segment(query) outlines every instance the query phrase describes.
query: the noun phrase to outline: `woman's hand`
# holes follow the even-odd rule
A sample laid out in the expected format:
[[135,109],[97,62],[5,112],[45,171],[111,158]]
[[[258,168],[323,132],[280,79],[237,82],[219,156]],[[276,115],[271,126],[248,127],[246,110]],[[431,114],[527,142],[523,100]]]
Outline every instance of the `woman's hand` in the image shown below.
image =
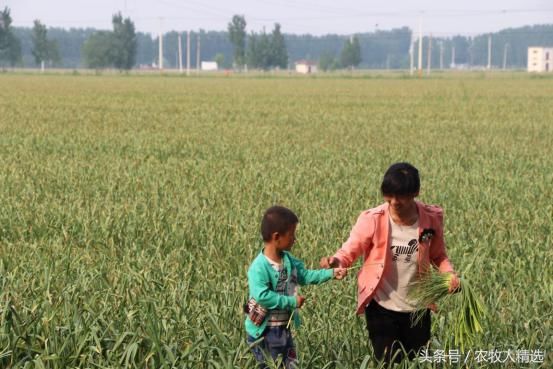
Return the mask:
[[340,264],[338,259],[337,259],[333,257],[322,257],[320,261],[320,267],[326,269],[339,267]]
[[448,291],[450,294],[459,292],[460,290],[460,280],[456,273],[452,273],[452,277],[450,281]]

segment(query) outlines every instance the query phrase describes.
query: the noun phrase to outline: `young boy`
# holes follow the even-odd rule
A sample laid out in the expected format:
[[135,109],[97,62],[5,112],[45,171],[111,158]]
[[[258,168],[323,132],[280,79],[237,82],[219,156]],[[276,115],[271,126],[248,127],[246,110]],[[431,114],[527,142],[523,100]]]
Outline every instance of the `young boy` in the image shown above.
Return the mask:
[[300,323],[298,313],[293,311],[303,305],[305,297],[296,294],[297,285],[317,284],[325,282],[333,278],[342,279],[347,273],[347,269],[343,268],[312,270],[306,269],[301,261],[295,258],[289,253],[295,241],[295,231],[299,221],[296,215],[289,209],[279,206],[274,206],[266,210],[261,222],[261,232],[264,243],[264,248],[251,264],[248,271],[249,301],[245,306],[246,318],[245,325],[248,336],[247,340],[259,365],[259,368],[266,368],[266,359],[278,360],[279,356],[286,368],[294,368],[297,362],[295,347],[290,330],[289,323],[292,318],[296,327]]

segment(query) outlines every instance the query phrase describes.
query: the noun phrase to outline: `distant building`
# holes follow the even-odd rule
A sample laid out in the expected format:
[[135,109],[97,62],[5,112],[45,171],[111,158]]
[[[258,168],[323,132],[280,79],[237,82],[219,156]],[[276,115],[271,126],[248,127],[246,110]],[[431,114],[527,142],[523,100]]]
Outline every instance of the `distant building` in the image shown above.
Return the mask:
[[204,71],[216,71],[218,70],[218,66],[217,62],[213,61],[202,61],[201,64],[201,70]]
[[537,47],[528,47],[528,72],[553,72],[553,48]]
[[317,67],[317,63],[316,63],[312,61],[304,60],[300,60],[295,63],[296,65],[296,72],[304,74],[307,74],[316,73],[318,68]]

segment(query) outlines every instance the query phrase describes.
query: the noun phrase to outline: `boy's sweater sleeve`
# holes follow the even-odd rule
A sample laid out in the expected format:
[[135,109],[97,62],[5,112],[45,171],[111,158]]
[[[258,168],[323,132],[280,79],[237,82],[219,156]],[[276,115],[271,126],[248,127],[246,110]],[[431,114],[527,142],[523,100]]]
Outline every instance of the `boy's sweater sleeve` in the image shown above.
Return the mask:
[[297,307],[296,296],[290,296],[280,295],[271,289],[271,282],[265,270],[261,267],[252,265],[248,271],[248,281],[250,292],[250,296],[254,298],[260,305],[269,310],[280,309],[284,309],[291,310]]
[[326,269],[310,270],[305,268],[304,263],[296,259],[293,261],[297,270],[298,282],[300,285],[315,284],[319,284],[327,281],[333,278],[333,269]]

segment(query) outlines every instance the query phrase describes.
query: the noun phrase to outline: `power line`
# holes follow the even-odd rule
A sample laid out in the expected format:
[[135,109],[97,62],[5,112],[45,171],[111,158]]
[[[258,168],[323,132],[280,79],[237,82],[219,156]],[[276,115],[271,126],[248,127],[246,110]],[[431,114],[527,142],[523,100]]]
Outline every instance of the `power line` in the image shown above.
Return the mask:
[[[341,15],[333,14],[317,16],[297,16],[276,18],[251,15],[246,14],[246,18],[258,21],[291,21],[322,20],[351,18],[370,17],[387,17],[410,16],[424,14],[425,19],[429,17],[447,17],[484,16],[508,14],[535,13],[548,13],[553,12],[553,9],[505,9],[501,10],[487,10],[489,11],[476,10],[413,11],[415,10],[381,12],[369,12],[352,10],[352,14],[345,14]],[[189,10],[194,10],[200,12],[206,12],[212,15],[200,18],[203,20],[211,20],[226,19],[234,14],[239,13],[231,10],[207,6],[201,3],[195,3],[187,0],[187,4],[181,3],[174,3],[168,0],[157,0],[167,5],[179,7]],[[101,20],[95,19],[81,19],[77,20],[73,18],[72,20],[64,19],[43,19],[44,22],[68,23],[83,22],[102,22],[106,19]],[[166,16],[160,15],[155,17],[133,17],[133,19],[140,20],[158,19],[161,16],[167,19],[198,19],[198,14],[185,17]],[[17,20],[23,22],[32,22],[33,20],[25,19],[27,20]]]

